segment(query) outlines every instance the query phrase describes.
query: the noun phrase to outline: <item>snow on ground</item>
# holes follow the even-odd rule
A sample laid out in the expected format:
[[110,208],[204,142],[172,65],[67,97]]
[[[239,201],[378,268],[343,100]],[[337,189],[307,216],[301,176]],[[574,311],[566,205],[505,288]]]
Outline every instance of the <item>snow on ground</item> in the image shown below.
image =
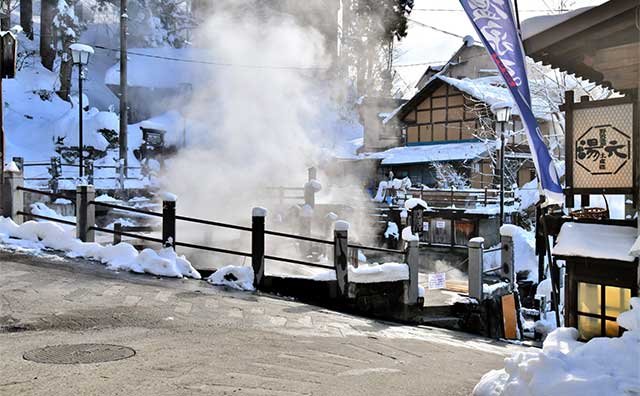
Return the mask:
[[210,284],[221,286],[227,286],[231,288],[239,290],[254,291],[255,289],[253,284],[254,280],[254,273],[252,268],[247,266],[242,267],[240,266],[225,266],[218,269],[206,279]]
[[393,237],[398,240],[400,236],[398,227],[396,223],[394,222],[387,222],[387,228],[384,234],[384,237],[387,238]]
[[400,281],[409,279],[409,273],[408,266],[404,263],[391,263],[375,264],[362,264],[357,267],[349,266],[348,271],[348,281],[355,283],[366,283],[389,282]]
[[544,343],[542,350],[532,350],[525,352],[519,352],[505,359],[505,369],[493,370],[484,375],[473,391],[473,396],[539,396],[560,395],[565,396],[640,395],[640,323],[640,298],[634,296],[631,300],[631,310],[621,314],[618,318],[618,324],[628,330],[619,338],[596,337],[585,343],[577,341],[578,331],[573,328],[560,328],[550,333]]
[[628,227],[598,224],[564,223],[558,237],[557,243],[553,248],[553,255],[574,256],[617,260],[630,262],[634,261],[635,257],[630,256],[629,253],[637,237],[637,229],[633,227]]
[[195,270],[184,256],[178,256],[173,249],[165,248],[157,252],[151,249],[145,249],[139,253],[132,245],[125,243],[120,243],[116,245],[103,246],[97,243],[82,242],[75,237],[75,227],[65,226],[46,221],[41,222],[31,221],[18,225],[9,218],[0,217],[0,243],[20,246],[37,251],[47,248],[66,252],[67,257],[81,257],[100,261],[109,269],[115,271],[125,270],[140,273],[150,273],[155,275],[181,278],[185,276],[200,280],[200,274]]

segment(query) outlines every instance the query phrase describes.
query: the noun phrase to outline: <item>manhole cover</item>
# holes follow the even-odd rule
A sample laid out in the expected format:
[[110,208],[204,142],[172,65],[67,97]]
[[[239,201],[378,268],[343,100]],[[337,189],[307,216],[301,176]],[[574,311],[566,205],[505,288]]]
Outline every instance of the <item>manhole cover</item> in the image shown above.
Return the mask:
[[136,352],[131,348],[117,345],[101,344],[77,344],[73,345],[63,345],[49,346],[27,352],[23,355],[24,359],[40,363],[55,364],[72,364],[95,363],[122,360],[134,356]]

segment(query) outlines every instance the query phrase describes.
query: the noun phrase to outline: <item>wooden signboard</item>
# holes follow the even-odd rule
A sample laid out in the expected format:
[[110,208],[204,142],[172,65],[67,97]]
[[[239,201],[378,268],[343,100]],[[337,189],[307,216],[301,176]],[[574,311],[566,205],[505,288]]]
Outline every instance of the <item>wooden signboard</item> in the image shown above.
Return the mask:
[[510,340],[517,339],[517,327],[515,299],[513,294],[501,296],[502,304],[504,332],[505,338]]
[[638,203],[638,166],[640,153],[638,147],[640,143],[637,96],[629,92],[625,97],[590,102],[586,96],[578,103],[574,103],[573,91],[567,91],[565,95],[565,104],[561,109],[565,111],[566,129],[565,145],[566,169],[566,194],[568,207],[574,207],[574,194],[634,194],[634,203]]

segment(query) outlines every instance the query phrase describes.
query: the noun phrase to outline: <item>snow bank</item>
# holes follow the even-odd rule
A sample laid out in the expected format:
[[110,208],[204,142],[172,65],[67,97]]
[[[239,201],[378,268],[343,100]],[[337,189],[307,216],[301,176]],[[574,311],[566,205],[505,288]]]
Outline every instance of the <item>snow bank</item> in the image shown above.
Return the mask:
[[158,252],[150,249],[146,249],[139,253],[134,247],[126,243],[122,243],[115,245],[103,246],[97,243],[82,242],[75,237],[75,228],[68,226],[64,227],[51,222],[44,222],[28,221],[18,226],[11,219],[2,217],[0,221],[0,232],[3,242],[8,244],[21,243],[12,238],[17,238],[29,241],[41,243],[42,247],[65,251],[68,257],[82,257],[97,260],[106,265],[108,269],[116,271],[126,270],[138,273],[148,273],[156,275],[181,278],[185,276],[200,279],[200,274],[195,270],[184,256],[179,256],[170,248],[162,249]]
[[524,272],[528,272],[528,277],[527,279],[537,283],[538,279],[538,262],[535,253],[535,236],[533,232],[529,232],[518,226],[507,224],[500,227],[500,232],[502,236],[509,236],[512,238],[514,246],[514,264],[516,273]]
[[101,195],[96,197],[95,200],[97,202],[105,202],[109,203],[112,202],[117,202],[118,200],[112,197],[107,194],[103,194]]
[[226,286],[239,290],[254,291],[255,289],[253,284],[254,278],[254,273],[251,267],[230,266],[226,266],[217,270],[209,277],[206,280],[213,285]]
[[631,262],[636,258],[628,255],[637,237],[637,228],[630,227],[596,224],[564,223],[558,237],[557,243],[553,249],[553,255],[574,256],[607,259]]
[[545,341],[541,351],[519,352],[505,360],[505,369],[493,370],[484,375],[473,391],[473,396],[545,396],[552,395],[573,396],[636,395],[640,394],[640,311],[640,298],[634,297],[631,301],[632,309],[620,315],[617,324],[630,330],[618,338],[595,338],[586,343],[577,341],[578,331],[573,328],[560,328],[552,332]]
[[386,282],[403,281],[409,279],[409,273],[408,266],[403,263],[386,263],[382,264],[362,264],[355,268],[353,266],[349,266],[348,271],[348,278],[349,282],[358,283],[371,283]]

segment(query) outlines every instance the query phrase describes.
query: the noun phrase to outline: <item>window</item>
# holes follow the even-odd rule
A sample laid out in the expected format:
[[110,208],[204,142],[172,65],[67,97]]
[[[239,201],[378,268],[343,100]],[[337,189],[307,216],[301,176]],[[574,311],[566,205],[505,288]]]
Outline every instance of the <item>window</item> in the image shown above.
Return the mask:
[[614,337],[619,335],[619,328],[616,321],[617,316],[622,312],[628,310],[630,306],[631,290],[626,288],[622,288],[600,284],[595,284],[583,282],[578,282],[577,293],[577,318],[578,330],[581,338],[586,340],[591,338],[606,335],[604,336]]

